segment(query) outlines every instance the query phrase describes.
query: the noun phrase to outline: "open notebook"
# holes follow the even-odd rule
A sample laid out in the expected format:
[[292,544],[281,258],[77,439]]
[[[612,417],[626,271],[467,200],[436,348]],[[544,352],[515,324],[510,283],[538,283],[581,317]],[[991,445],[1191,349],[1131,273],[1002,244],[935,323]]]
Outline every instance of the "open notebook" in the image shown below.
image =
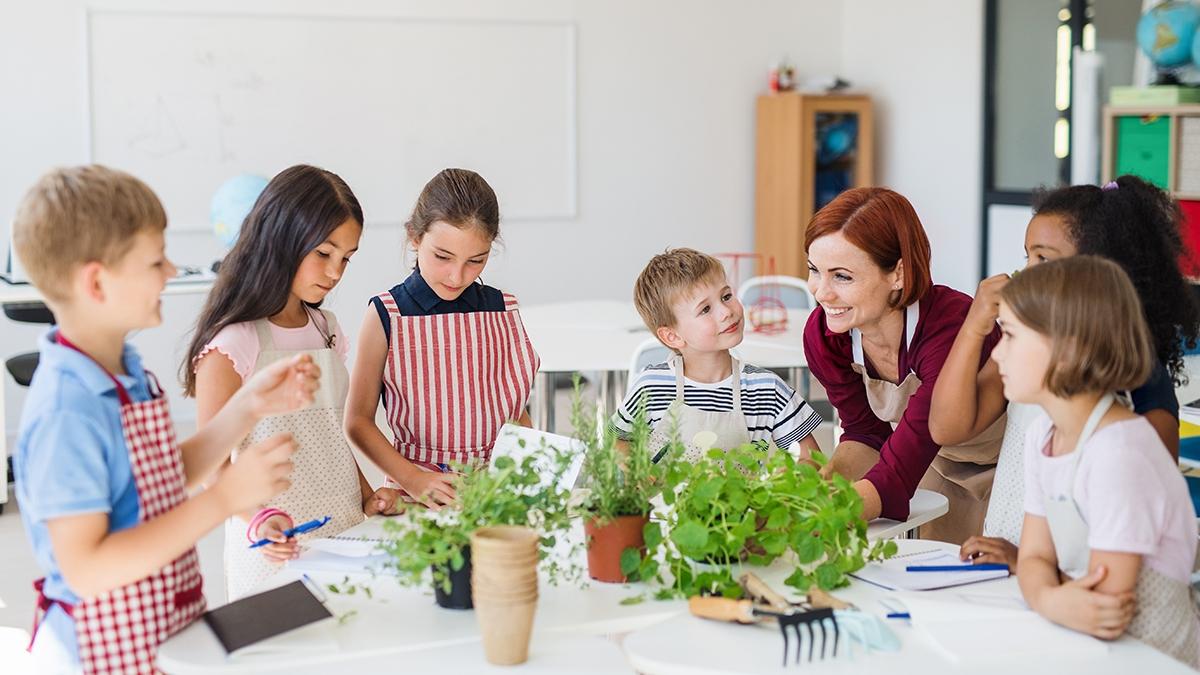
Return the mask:
[[889,590],[917,591],[951,587],[1008,577],[1008,572],[1004,570],[996,570],[937,572],[906,572],[907,565],[963,566],[964,564],[955,553],[941,549],[937,549],[898,555],[879,563],[869,563],[850,576]]

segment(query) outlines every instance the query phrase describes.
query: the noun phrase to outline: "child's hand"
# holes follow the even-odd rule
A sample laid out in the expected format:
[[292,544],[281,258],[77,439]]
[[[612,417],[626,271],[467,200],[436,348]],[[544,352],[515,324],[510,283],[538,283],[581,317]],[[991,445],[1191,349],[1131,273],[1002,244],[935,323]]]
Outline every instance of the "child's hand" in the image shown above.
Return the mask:
[[1102,639],[1111,640],[1120,637],[1125,631],[1132,619],[1136,609],[1136,600],[1132,591],[1111,595],[1093,590],[1107,575],[1107,569],[1102,565],[1084,577],[1047,589],[1039,603],[1039,610],[1049,619],[1067,627]]
[[280,515],[274,515],[260,523],[254,536],[256,540],[266,538],[272,542],[259,548],[263,555],[269,562],[281,563],[299,556],[299,545],[294,537],[290,538],[284,535],[284,531],[292,527],[292,523],[287,517]]
[[293,467],[291,456],[297,448],[290,434],[282,433],[270,437],[248,448],[238,456],[238,460],[222,472],[213,488],[217,491],[227,511],[231,514],[249,510],[257,510],[259,506],[290,487],[289,477]]
[[381,487],[365,500],[363,507],[364,514],[369,517],[376,514],[391,515],[399,514],[402,509],[400,508],[399,491],[391,488]]
[[1018,548],[1006,539],[990,537],[972,536],[962,546],[960,552],[960,560],[969,560],[974,564],[994,563],[1007,564],[1009,568],[1010,574],[1016,574],[1018,552]]
[[320,369],[308,354],[302,354],[292,358],[278,361],[266,367],[244,384],[240,393],[248,398],[247,405],[256,418],[285,413],[301,409],[312,403],[316,391],[319,385]]
[[994,329],[998,314],[1001,289],[1011,280],[1008,274],[1000,274],[985,279],[980,283],[964,323],[964,328],[968,328],[981,338],[986,338]]
[[415,499],[422,504],[432,509],[437,510],[446,505],[452,504],[456,498],[454,487],[455,474],[426,471],[417,469],[405,480],[401,482],[402,487]]

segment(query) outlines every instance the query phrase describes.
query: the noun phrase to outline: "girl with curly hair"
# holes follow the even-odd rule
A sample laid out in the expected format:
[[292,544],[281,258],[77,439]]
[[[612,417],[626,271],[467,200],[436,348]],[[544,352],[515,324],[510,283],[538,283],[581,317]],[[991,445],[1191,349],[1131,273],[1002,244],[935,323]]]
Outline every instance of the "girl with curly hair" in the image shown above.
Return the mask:
[[[1036,193],[1033,216],[1026,229],[1025,244],[1028,266],[1081,254],[1096,255],[1116,262],[1129,276],[1140,300],[1154,349],[1155,363],[1144,385],[1124,393],[1128,405],[1151,424],[1173,457],[1178,457],[1178,404],[1173,387],[1186,381],[1182,345],[1194,346],[1200,336],[1200,304],[1178,266],[1184,251],[1180,231],[1182,217],[1177,203],[1165,192],[1138,177],[1125,175],[1103,186],[1079,185]],[[1037,412],[1036,407],[1008,403],[994,362],[977,371],[984,340],[995,327],[1001,291],[1011,278],[1005,273],[981,281],[975,298],[938,379],[932,398],[929,426],[933,439],[946,446],[973,436],[1008,411],[1008,420],[982,536],[971,537],[962,547],[962,557],[979,562],[1005,562],[1015,569],[1023,515],[1023,461],[1021,451],[1025,428]]]

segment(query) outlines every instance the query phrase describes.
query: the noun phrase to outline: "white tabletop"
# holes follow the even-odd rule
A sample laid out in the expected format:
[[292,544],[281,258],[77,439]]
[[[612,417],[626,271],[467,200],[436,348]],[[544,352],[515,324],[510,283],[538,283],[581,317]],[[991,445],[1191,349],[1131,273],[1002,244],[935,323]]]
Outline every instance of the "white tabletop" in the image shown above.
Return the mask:
[[[455,665],[470,669],[483,662],[471,656],[479,652],[479,631],[473,612],[442,609],[435,605],[429,587],[408,588],[400,586],[393,577],[357,571],[310,572],[308,576],[321,585],[343,582],[348,575],[354,582],[369,586],[373,597],[327,593],[327,604],[336,617],[354,611],[343,626],[332,622],[319,628],[321,637],[330,641],[331,649],[299,655],[253,654],[230,659],[206,624],[199,620],[163,644],[159,651],[159,666],[169,673],[234,673],[295,672],[298,666],[327,672],[331,664],[353,663],[362,666],[394,667],[399,653],[407,664],[412,651],[446,650],[456,658]],[[684,601],[656,601],[648,597],[654,590],[644,584],[608,584],[591,581],[587,588],[549,585],[542,576],[533,640],[545,639],[547,644],[572,636],[621,633],[650,626],[687,611]],[[896,536],[945,512],[945,497],[921,489],[912,502],[910,522],[897,524],[893,521],[880,521],[870,524],[867,535],[873,539]],[[378,536],[383,518],[377,516],[343,534]],[[299,579],[301,573],[285,569],[266,583],[263,590]],[[622,605],[621,601],[646,592],[648,599],[638,604]],[[578,523],[573,536],[582,538]],[[584,564],[582,551],[578,552],[580,563]]]
[[922,489],[918,489],[910,501],[910,509],[909,518],[905,521],[899,521],[883,518],[879,518],[869,522],[867,532],[868,538],[875,540],[897,538],[947,513],[948,509],[948,498],[940,493]]
[[[901,641],[900,651],[865,654],[859,647],[851,658],[846,658],[844,633],[838,649],[843,658],[782,667],[783,642],[777,625],[737,625],[699,619],[682,613],[656,625],[633,632],[624,638],[622,646],[633,669],[646,675],[783,673],[788,672],[823,673],[910,673],[921,675],[956,673],[1011,675],[1085,673],[1096,675],[1139,673],[1191,673],[1190,668],[1127,636],[1109,645],[1107,652],[1092,656],[1044,654],[1038,659],[1026,655],[1002,660],[973,662],[966,666],[948,661],[926,635],[903,620],[888,620],[888,625]],[[990,596],[1008,602],[1021,597],[1014,577],[924,593],[963,602],[979,601]],[[855,580],[849,587],[835,591],[835,595],[858,606],[862,610],[882,617],[888,610],[879,601],[894,594],[890,591]],[[912,540],[899,542],[901,553],[942,547],[957,548],[940,542]],[[786,570],[769,568],[759,575],[770,584],[782,589],[781,576]]]
[[[179,277],[168,282],[161,295],[183,295],[207,293],[211,289],[216,276],[211,272],[199,273],[193,277]],[[0,304],[42,302],[44,297],[33,284],[26,283],[14,284],[0,278]]]
[[[652,335],[645,327],[632,303],[612,300],[589,300],[525,306],[521,308],[522,321],[541,359],[540,372],[621,371],[628,369],[634,350]],[[738,357],[757,366],[771,368],[800,368],[806,366],[802,343],[803,329],[808,316],[808,310],[789,310],[786,330],[775,333],[757,332],[748,327],[744,334],[743,342],[735,350]]]

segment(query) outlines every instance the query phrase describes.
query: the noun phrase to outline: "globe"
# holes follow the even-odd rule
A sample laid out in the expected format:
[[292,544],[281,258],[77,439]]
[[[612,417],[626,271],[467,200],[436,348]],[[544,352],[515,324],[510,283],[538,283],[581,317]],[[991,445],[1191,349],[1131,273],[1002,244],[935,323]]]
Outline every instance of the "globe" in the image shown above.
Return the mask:
[[1137,27],[1137,44],[1158,68],[1173,68],[1187,65],[1193,58],[1193,45],[1200,22],[1200,7],[1189,1],[1170,0],[1153,7],[1142,16]]
[[210,210],[210,221],[215,235],[222,245],[227,249],[232,247],[236,241],[242,224],[257,199],[268,183],[268,179],[261,176],[250,174],[241,174],[228,179],[217,189],[212,198]]

